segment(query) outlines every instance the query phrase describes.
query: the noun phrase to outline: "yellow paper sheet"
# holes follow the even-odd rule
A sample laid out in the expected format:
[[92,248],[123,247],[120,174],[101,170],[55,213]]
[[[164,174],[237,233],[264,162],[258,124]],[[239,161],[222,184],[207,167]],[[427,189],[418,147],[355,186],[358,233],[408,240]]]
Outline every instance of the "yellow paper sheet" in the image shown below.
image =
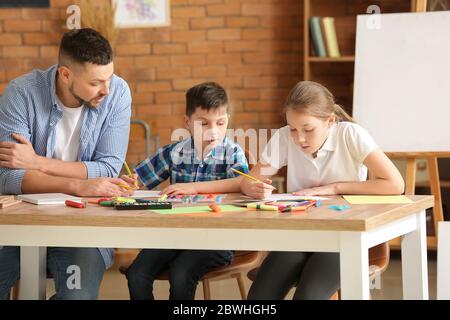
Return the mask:
[[402,195],[398,196],[371,196],[363,195],[361,196],[343,196],[345,200],[349,202],[351,204],[404,204],[411,203],[414,202],[407,197]]

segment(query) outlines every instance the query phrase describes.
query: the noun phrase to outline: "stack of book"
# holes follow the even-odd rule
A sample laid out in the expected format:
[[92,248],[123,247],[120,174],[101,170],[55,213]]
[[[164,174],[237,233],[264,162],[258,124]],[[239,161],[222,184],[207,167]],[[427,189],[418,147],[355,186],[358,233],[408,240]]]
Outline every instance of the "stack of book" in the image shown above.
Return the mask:
[[335,19],[332,17],[312,17],[310,20],[310,27],[313,49],[315,56],[322,57],[341,57],[339,46],[337,39],[335,24]]

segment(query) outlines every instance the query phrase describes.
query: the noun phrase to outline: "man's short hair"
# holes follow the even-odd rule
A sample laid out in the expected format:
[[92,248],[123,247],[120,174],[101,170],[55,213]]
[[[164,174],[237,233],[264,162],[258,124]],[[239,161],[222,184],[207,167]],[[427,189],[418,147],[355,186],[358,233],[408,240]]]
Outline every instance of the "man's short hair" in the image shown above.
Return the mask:
[[84,29],[72,30],[64,34],[60,44],[59,55],[59,65],[66,65],[72,62],[81,64],[86,63],[90,63],[98,65],[107,65],[111,63],[113,59],[113,52],[110,44],[107,39],[98,32],[90,28],[82,28]]

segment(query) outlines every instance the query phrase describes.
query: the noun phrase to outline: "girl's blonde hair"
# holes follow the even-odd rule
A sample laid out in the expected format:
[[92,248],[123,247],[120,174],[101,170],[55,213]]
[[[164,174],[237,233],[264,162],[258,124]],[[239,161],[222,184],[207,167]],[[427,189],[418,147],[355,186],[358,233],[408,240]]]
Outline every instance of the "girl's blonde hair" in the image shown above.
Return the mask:
[[335,99],[332,93],[325,87],[318,83],[310,81],[301,81],[295,85],[295,86],[290,92],[286,100],[284,108],[284,113],[289,109],[300,112],[304,112],[312,116],[323,119],[327,119],[333,115],[336,117],[336,121],[343,121],[354,122],[353,118],[340,106],[335,103]]

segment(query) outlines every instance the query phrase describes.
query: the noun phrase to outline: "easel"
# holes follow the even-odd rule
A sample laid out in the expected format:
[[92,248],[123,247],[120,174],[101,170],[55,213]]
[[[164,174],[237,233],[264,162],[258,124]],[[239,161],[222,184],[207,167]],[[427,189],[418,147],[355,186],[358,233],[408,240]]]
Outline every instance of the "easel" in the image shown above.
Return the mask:
[[412,13],[413,12],[426,12],[427,10],[427,5],[428,0],[411,0]]
[[[426,159],[428,164],[429,182],[431,193],[435,198],[435,204],[433,209],[434,231],[434,236],[427,237],[427,244],[429,249],[436,249],[437,245],[437,238],[438,222],[443,220],[443,213],[438,164],[438,158],[450,158],[450,152],[389,152],[391,153],[386,153],[390,159],[406,159],[405,194],[408,195],[415,195],[416,179],[416,159]],[[412,12],[427,12],[427,0],[411,0]],[[398,238],[390,242],[391,247],[396,248],[400,248],[400,239]]]

